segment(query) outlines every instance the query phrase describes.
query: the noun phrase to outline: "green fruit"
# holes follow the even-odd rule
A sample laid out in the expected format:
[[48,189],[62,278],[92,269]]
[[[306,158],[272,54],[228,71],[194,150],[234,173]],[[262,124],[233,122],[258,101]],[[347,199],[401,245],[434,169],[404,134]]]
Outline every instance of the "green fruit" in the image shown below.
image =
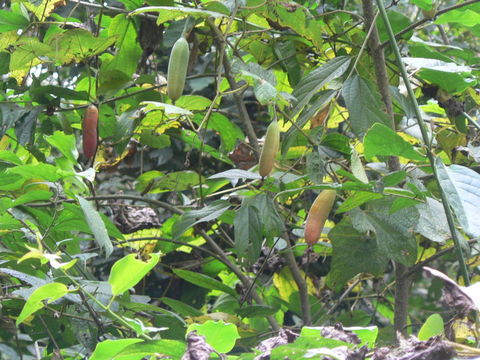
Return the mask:
[[167,79],[167,95],[174,101],[181,97],[184,89],[189,57],[189,45],[187,41],[184,37],[180,37],[174,44],[169,61]]
[[280,131],[278,122],[276,119],[272,122],[271,122],[267,129],[264,145],[260,156],[259,165],[259,172],[262,177],[265,177],[269,175],[273,168],[275,158],[279,150],[280,138]]
[[434,6],[429,10],[421,9],[423,16],[427,19],[431,19],[435,18],[436,12],[437,12],[437,8],[438,7]]
[[304,237],[307,244],[312,245],[318,242],[322,231],[329,214],[333,207],[336,196],[336,191],[332,189],[328,189],[322,191],[317,197],[311,207],[308,213],[305,225]]

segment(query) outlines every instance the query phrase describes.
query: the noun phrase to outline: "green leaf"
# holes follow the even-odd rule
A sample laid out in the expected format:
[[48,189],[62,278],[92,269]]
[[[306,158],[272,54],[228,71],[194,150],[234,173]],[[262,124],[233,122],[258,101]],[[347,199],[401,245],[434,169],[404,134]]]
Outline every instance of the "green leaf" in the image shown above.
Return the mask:
[[386,257],[406,265],[411,265],[416,261],[417,253],[417,243],[412,229],[415,228],[419,218],[418,210],[415,208],[409,208],[390,213],[390,209],[394,199],[393,197],[386,197],[382,199],[374,200],[369,202],[365,211],[361,211],[357,209],[351,212],[352,218],[352,223],[356,229],[363,232],[370,231],[375,231],[378,248],[382,253]]
[[192,210],[187,212],[180,217],[174,224],[172,228],[172,237],[175,239],[182,235],[187,229],[199,223],[214,220],[221,216],[223,213],[229,209],[231,205],[230,202],[223,200],[217,200],[211,204],[201,209],[197,210]]
[[139,43],[137,39],[137,35],[134,23],[132,19],[128,19],[126,14],[117,14],[112,20],[109,26],[108,31],[109,38],[110,37],[116,38],[115,46],[118,50],[112,60],[102,64],[100,72],[114,69],[123,72],[129,78],[131,78],[137,67],[142,51]]
[[31,144],[34,140],[34,135],[39,115],[43,109],[43,106],[38,106],[34,107],[26,107],[25,109],[26,113],[22,115],[20,119],[15,123],[15,134],[19,143],[22,145]]
[[364,236],[353,227],[349,218],[347,216],[331,230],[329,234],[333,246],[332,263],[331,269],[327,276],[326,280],[328,285],[338,290],[349,280],[356,275],[360,273],[369,273],[377,276],[382,274],[387,264],[388,260],[384,255],[373,238]]
[[440,202],[432,198],[428,197],[425,203],[417,204],[416,207],[419,212],[420,217],[415,230],[420,234],[433,242],[443,243],[452,237],[448,225],[448,223],[443,206]]
[[401,156],[409,159],[423,161],[425,157],[416,152],[411,144],[406,141],[398,134],[389,127],[383,124],[377,123],[372,126],[365,136],[364,141],[365,153],[365,157],[369,160],[376,156]]
[[429,340],[432,336],[441,336],[444,332],[444,323],[442,318],[439,314],[435,313],[435,314],[430,315],[420,329],[417,337],[421,341],[425,341]]
[[[210,117],[206,128],[215,131],[220,137],[222,143],[221,147],[225,152],[229,152],[233,150],[239,141],[245,138],[243,131],[239,127],[239,126],[232,121],[227,117],[221,114],[214,112]],[[203,120],[203,115],[198,114],[194,117],[193,121],[199,125],[200,125]],[[187,96],[184,96],[175,102],[179,105],[179,101]]]
[[271,238],[277,236],[281,236],[285,230],[284,222],[278,213],[275,203],[273,200],[272,196],[266,193],[256,195],[250,205],[257,207],[261,220],[261,224],[263,224],[264,234],[267,238]]
[[149,7],[145,7],[139,8],[131,12],[129,16],[139,15],[137,14],[148,12],[158,12],[157,25],[159,25],[167,21],[174,20],[178,20],[186,17],[191,16],[195,18],[205,18],[212,17],[216,18],[220,17],[224,17],[225,15],[220,13],[192,8],[181,7],[159,6],[151,6]]
[[218,353],[227,353],[232,350],[235,345],[236,340],[240,338],[236,325],[232,324],[225,323],[222,321],[215,321],[209,320],[202,324],[191,324],[187,329],[187,333],[192,331],[196,331],[200,335],[205,336],[206,342],[215,349]]
[[343,75],[348,68],[350,61],[350,57],[340,56],[331,60],[322,66],[317,68],[308,74],[298,83],[293,92],[293,96],[297,99],[291,112],[290,115],[293,118],[303,109],[305,105],[309,103],[313,96],[325,86],[329,82]]
[[363,136],[370,127],[376,123],[379,123],[389,125],[390,121],[386,113],[382,111],[382,104],[378,93],[369,81],[359,76],[353,76],[343,84],[342,93],[345,100],[346,106],[349,112],[350,122],[352,129],[358,137]]
[[48,304],[54,302],[68,293],[68,288],[64,284],[58,283],[50,283],[39,287],[30,295],[25,304],[21,312],[15,321],[17,326],[22,323],[25,319],[37,311],[44,307],[44,300]]
[[[137,190],[141,191],[145,190],[143,186],[147,186],[153,180],[149,193],[178,192],[192,189],[192,188],[200,184],[200,176],[195,171],[185,171],[173,172],[165,175],[156,171],[151,171],[143,174],[137,179],[140,183],[137,186]],[[154,175],[160,175],[157,177]]]
[[192,317],[201,316],[205,314],[201,311],[181,301],[165,297],[163,297],[159,300],[165,304],[169,306],[174,312],[179,314],[184,317]]
[[441,15],[435,20],[435,24],[458,23],[468,27],[474,27],[480,23],[479,13],[471,10],[472,9],[468,9],[462,8],[464,9],[458,9],[450,11]]
[[[411,23],[410,19],[405,15],[397,11],[389,10],[387,14],[389,21],[394,33],[397,33],[410,25]],[[384,23],[380,17],[378,17],[376,23],[378,30],[381,43],[389,39],[387,30]],[[413,34],[412,30],[400,36],[403,39],[410,39]]]
[[197,286],[208,289],[213,290],[219,290],[236,297],[238,296],[235,290],[219,281],[215,279],[200,273],[179,269],[174,269],[173,271],[176,275],[185,280]]
[[65,64],[72,61],[81,62],[92,56],[102,53],[116,41],[116,37],[96,37],[89,31],[82,29],[71,29],[60,33],[56,34],[49,39],[48,44],[52,46],[51,56],[56,59]]
[[337,214],[349,211],[371,200],[379,199],[383,197],[383,195],[379,193],[368,192],[364,191],[357,191],[347,198],[339,207],[336,212]]
[[29,20],[23,16],[12,12],[7,10],[0,10],[0,33],[2,33],[13,30],[23,29],[27,27],[29,23]]
[[167,357],[170,359],[180,359],[186,351],[186,344],[177,340],[165,339],[159,339],[161,340],[156,340],[141,342],[137,342],[129,345],[116,354],[114,360],[133,360],[133,356],[140,360],[149,357]]
[[105,340],[97,344],[94,351],[88,360],[111,360],[124,349],[130,345],[144,341],[141,339],[119,339],[117,340]]
[[441,185],[447,196],[450,204],[457,218],[467,234],[473,237],[480,237],[480,219],[478,215],[478,205],[480,202],[480,175],[475,171],[460,165],[452,165],[445,169],[439,157],[436,161],[436,165],[441,181]]
[[179,99],[175,101],[175,105],[181,108],[186,109],[191,111],[195,111],[206,110],[210,106],[212,101],[205,97],[197,95],[182,95]]
[[12,174],[16,174],[21,176],[27,179],[34,179],[32,178],[42,179],[50,182],[54,182],[60,179],[61,177],[58,172],[56,167],[50,164],[44,163],[40,163],[36,164],[30,164],[17,166],[9,169],[8,172]]
[[467,89],[477,84],[479,82],[473,77],[467,73],[461,73],[447,72],[430,69],[422,69],[418,74],[420,78],[430,83],[436,84],[444,90],[451,94],[456,94],[461,93]]
[[70,162],[75,164],[78,156],[78,152],[76,146],[76,139],[74,135],[67,135],[62,131],[55,131],[53,135],[49,136],[45,136],[46,141],[51,145],[57,148]]
[[156,266],[160,258],[160,253],[151,253],[150,257],[146,262],[136,258],[138,254],[130,254],[115,262],[115,263],[112,267],[108,281],[110,283],[112,290],[112,294],[115,296],[119,295],[133,287],[139,282]]
[[88,225],[97,243],[100,248],[105,250],[106,255],[107,259],[113,251],[113,246],[111,241],[109,237],[104,223],[99,214],[91,204],[80,196],[77,196],[78,201],[81,208],[83,212]]
[[140,135],[140,143],[154,148],[161,149],[167,147],[171,145],[170,137],[168,135],[156,133],[154,130],[150,129],[143,129]]
[[309,178],[313,183],[318,184],[322,184],[324,177],[326,174],[325,164],[323,158],[318,151],[314,151],[311,153],[307,154],[306,159],[306,171]]
[[235,252],[240,258],[248,255],[248,259],[252,262],[256,261],[260,253],[262,240],[263,241],[261,217],[257,208],[252,203],[252,199],[245,198],[242,202],[240,209],[235,213],[234,224]]
[[255,305],[245,306],[236,310],[236,314],[241,317],[247,318],[260,317],[264,317],[268,316],[273,315],[278,311],[278,309],[265,305],[253,304]]

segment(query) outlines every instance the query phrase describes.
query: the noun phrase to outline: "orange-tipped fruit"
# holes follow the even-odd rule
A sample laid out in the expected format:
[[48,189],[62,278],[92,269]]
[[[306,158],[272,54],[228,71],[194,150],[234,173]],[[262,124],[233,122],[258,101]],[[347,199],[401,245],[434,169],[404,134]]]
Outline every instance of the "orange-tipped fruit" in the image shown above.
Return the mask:
[[90,105],[86,110],[84,116],[82,125],[83,137],[83,152],[85,157],[89,158],[93,157],[96,151],[97,147],[97,143],[98,137],[97,138],[98,115],[98,108],[94,105]]
[[280,131],[278,122],[276,119],[272,122],[271,122],[267,129],[264,145],[260,156],[259,165],[259,173],[263,178],[269,175],[273,168],[275,158],[279,150],[280,138]]
[[311,207],[307,216],[305,227],[304,237],[307,244],[312,245],[318,242],[322,231],[329,214],[333,207],[336,196],[336,191],[332,189],[328,189],[322,191],[317,197]]

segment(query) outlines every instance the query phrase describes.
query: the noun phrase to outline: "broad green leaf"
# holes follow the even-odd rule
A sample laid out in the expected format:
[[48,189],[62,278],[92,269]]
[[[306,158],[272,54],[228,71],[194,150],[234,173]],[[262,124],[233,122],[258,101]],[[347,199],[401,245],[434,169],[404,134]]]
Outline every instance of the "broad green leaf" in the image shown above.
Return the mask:
[[261,219],[261,223],[263,226],[264,234],[267,238],[271,238],[277,236],[281,236],[285,230],[284,221],[280,216],[277,210],[275,203],[270,195],[266,193],[258,195],[254,197],[251,204],[257,208]]
[[217,200],[211,204],[201,209],[197,210],[192,210],[185,213],[176,221],[172,228],[172,235],[174,239],[180,236],[189,228],[199,223],[214,220],[221,216],[223,213],[229,209],[231,205],[230,202],[223,200]]
[[9,103],[2,103],[0,106],[0,138],[2,138],[8,130],[14,126],[17,121],[27,114],[27,110],[26,109],[15,104]]
[[167,21],[174,20],[178,20],[184,18],[188,16],[192,16],[196,18],[205,18],[212,17],[216,18],[225,16],[224,14],[193,8],[181,7],[159,6],[152,6],[146,7],[139,8],[131,12],[129,16],[139,15],[137,14],[148,12],[158,12],[157,25],[159,25]]
[[181,108],[192,111],[198,111],[207,109],[211,104],[211,100],[205,97],[197,95],[182,95],[175,103],[175,105]]
[[350,61],[350,57],[341,56],[333,59],[309,73],[298,83],[293,92],[293,95],[297,100],[294,105],[293,109],[290,113],[291,117],[295,117],[303,109],[305,105],[309,103],[312,97],[317,93],[329,82],[343,75],[348,68]]
[[428,58],[423,58],[403,57],[402,60],[407,65],[414,67],[418,69],[423,68],[434,70],[441,72],[454,73],[469,72],[473,71],[471,67],[463,65],[458,65],[452,62],[445,62],[440,60]]
[[26,107],[25,109],[26,113],[15,123],[15,134],[19,143],[22,145],[30,144],[33,143],[35,130],[38,120],[39,115],[43,109],[43,106],[37,106],[35,107]]
[[97,344],[94,351],[88,360],[111,360],[124,349],[130,345],[144,341],[141,339],[119,339],[117,340],[105,340]]
[[372,126],[365,136],[364,141],[365,153],[365,157],[369,160],[376,156],[399,156],[414,160],[425,160],[425,157],[416,152],[411,144],[406,141],[398,134],[389,127],[383,124],[377,123]]
[[51,199],[53,195],[54,194],[50,191],[38,189],[39,190],[33,189],[35,190],[30,190],[24,194],[15,199],[12,203],[12,207],[21,205],[27,203],[38,201],[46,201]]
[[210,155],[216,159],[217,159],[228,164],[233,165],[233,163],[223,152],[218,150],[212,146],[205,144],[201,137],[196,133],[190,130],[182,129],[180,133],[174,132],[169,132],[170,136],[177,138],[183,141],[184,143],[197,149],[202,149],[203,152]]
[[378,246],[376,242],[372,237],[364,236],[353,227],[349,218],[347,216],[331,230],[329,234],[333,246],[332,263],[331,269],[327,276],[326,280],[328,285],[338,290],[349,280],[359,273],[369,273],[378,276],[382,274],[388,262],[388,260]]
[[277,41],[273,49],[278,59],[287,72],[290,85],[293,87],[297,85],[300,80],[301,76],[301,68],[296,56],[297,52],[296,47],[296,42],[292,40],[285,41]]
[[469,27],[473,27],[480,24],[480,20],[479,13],[474,11],[470,9],[462,8],[464,9],[458,9],[450,11],[441,15],[435,20],[435,24],[459,23],[460,24]]
[[[343,329],[347,332],[351,332],[357,335],[360,339],[361,343],[356,346],[360,347],[366,345],[373,349],[378,335],[378,326],[367,326],[365,327],[355,326],[352,327],[344,327]],[[326,327],[322,326],[318,327],[304,326],[301,331],[300,336],[310,337],[317,336],[315,337],[321,336],[321,332]]]
[[465,73],[447,72],[430,69],[423,69],[417,74],[420,78],[426,81],[437,85],[449,93],[454,94],[462,93],[462,92],[478,83],[475,77],[472,77],[471,74]]
[[224,321],[215,321],[209,320],[202,324],[191,324],[187,329],[187,333],[192,331],[196,331],[200,335],[205,336],[206,342],[215,349],[218,353],[227,353],[232,350],[235,345],[236,340],[240,338],[236,325],[222,322]]
[[219,290],[236,297],[238,296],[235,290],[232,288],[215,279],[200,273],[179,269],[174,269],[173,271],[176,275],[185,280],[197,286],[208,289],[213,290]]
[[240,209],[235,213],[234,224],[235,249],[237,256],[241,257],[248,256],[248,258],[252,263],[256,261],[261,249],[261,244],[263,239],[261,217],[258,208],[254,206],[251,199],[245,198],[242,202]]
[[[150,189],[148,193],[153,193],[172,192],[170,191],[178,192],[188,190],[200,184],[200,178],[197,172],[191,171],[183,171],[173,172],[165,175],[159,172],[151,171],[141,175],[138,179],[139,183],[136,189],[143,192],[148,185]],[[158,177],[154,176],[158,174]]]
[[337,214],[349,211],[371,200],[379,199],[383,197],[384,195],[377,193],[363,191],[355,192],[344,201],[339,207],[336,212]]
[[142,51],[142,50],[138,41],[134,23],[132,19],[128,19],[125,14],[117,14],[112,20],[108,29],[108,35],[117,39],[115,43],[115,46],[118,50],[113,59],[102,65],[100,71],[107,71],[113,69],[121,71],[130,78],[136,70]]
[[81,208],[84,214],[87,223],[97,243],[100,248],[105,250],[106,257],[108,258],[113,251],[113,246],[111,241],[109,237],[104,223],[99,214],[91,204],[86,200],[79,196],[77,196],[78,201]]
[[418,210],[414,208],[403,209],[390,214],[390,209],[394,199],[393,197],[385,197],[385,198],[368,202],[367,208],[363,211],[356,209],[349,214],[352,216],[352,223],[356,229],[364,232],[369,230],[375,232],[377,245],[380,252],[386,257],[407,265],[411,265],[416,261],[417,253],[417,245],[415,236],[412,230],[416,227],[419,217]]
[[359,180],[368,185],[369,181],[363,165],[361,161],[360,157],[358,153],[355,149],[352,149],[351,156],[351,167],[353,175]]
[[180,359],[186,351],[186,344],[177,340],[165,339],[159,339],[161,340],[156,340],[141,342],[137,342],[129,345],[116,354],[114,358],[116,360],[123,360],[144,359],[148,357],[167,357],[171,359]]
[[[410,25],[411,23],[410,19],[405,15],[397,11],[389,10],[387,14],[389,21],[394,33],[397,33]],[[387,31],[384,23],[380,16],[378,17],[376,23],[378,30],[381,43],[389,39]],[[402,35],[401,39],[408,39],[412,36],[413,32],[412,30]]]
[[417,204],[416,207],[419,212],[420,217],[415,230],[420,234],[430,240],[436,242],[443,243],[450,239],[451,235],[443,206],[439,201],[429,197],[425,203]]
[[189,305],[184,302],[169,298],[163,297],[159,300],[165,304],[169,306],[174,312],[184,317],[190,317],[201,316],[205,314],[201,311]]
[[0,10],[0,33],[1,33],[13,30],[24,29],[29,24],[29,20],[23,16],[12,12],[7,10]]
[[418,6],[422,9],[429,10],[432,8],[433,4],[433,0],[411,0],[412,3]]
[[291,126],[287,131],[282,142],[282,153],[285,153],[289,147],[293,146],[293,142],[295,141],[297,136],[305,137],[304,135],[299,133],[299,128],[303,128],[312,117],[328,105],[336,94],[336,91],[332,90],[325,90],[313,96],[310,102],[303,110],[298,117],[295,122],[296,126]]
[[50,182],[54,182],[60,179],[61,177],[58,172],[56,166],[46,163],[41,163],[37,164],[30,164],[17,166],[12,168],[8,169],[8,173],[20,175],[26,179],[42,179]]
[[434,336],[441,336],[444,332],[444,323],[442,317],[438,314],[434,314],[430,315],[420,329],[417,337],[421,341],[426,341]]
[[57,148],[70,162],[75,164],[78,156],[78,152],[76,146],[76,139],[74,135],[67,135],[62,131],[55,131],[53,135],[45,136],[46,141],[51,145]]
[[257,172],[253,172],[239,169],[232,169],[226,171],[215,174],[209,177],[208,179],[214,179],[225,178],[236,184],[237,181],[240,180],[248,179],[253,180],[257,180],[261,179],[261,177]]
[[452,165],[445,169],[439,158],[436,163],[438,172],[441,177],[441,185],[447,196],[451,206],[457,218],[464,229],[464,231],[472,237],[476,237],[480,236],[480,219],[478,216],[478,206],[480,203],[480,175],[472,169],[459,165]]
[[65,64],[73,61],[80,62],[90,57],[98,54],[104,51],[116,41],[116,37],[96,37],[89,31],[82,29],[71,29],[64,32],[56,34],[49,39],[49,45],[51,45],[54,50],[50,55],[54,58]]
[[171,145],[170,137],[168,135],[156,133],[154,130],[148,129],[146,129],[141,131],[140,138],[140,143],[147,146],[155,148],[160,149],[167,147]]
[[272,315],[273,315],[279,310],[269,306],[265,305],[253,304],[255,305],[243,306],[243,307],[236,310],[236,314],[241,317],[247,318],[260,317],[264,317]]
[[343,84],[342,92],[349,114],[350,122],[352,129],[357,136],[363,136],[370,127],[376,123],[387,125],[389,125],[390,121],[386,113],[382,111],[382,104],[379,95],[371,83],[367,80],[359,76],[353,76]]
[[130,254],[115,262],[115,263],[112,267],[108,281],[110,283],[112,290],[112,294],[115,296],[119,295],[133,287],[139,282],[156,266],[160,258],[160,253],[151,253],[150,258],[146,261],[137,258],[138,254]]
[[59,299],[68,293],[68,288],[63,284],[54,282],[41,286],[34,291],[29,297],[26,302],[21,312],[15,321],[17,326],[22,323],[25,319],[37,311],[44,307],[44,300],[48,304]]
[[[202,124],[203,126],[216,132],[220,138],[222,142],[221,149],[228,152],[232,151],[235,147],[237,143],[245,138],[244,132],[240,129],[238,125],[227,117],[221,114],[214,112],[210,117],[207,124]],[[194,116],[193,120],[196,124],[200,125],[203,120],[204,116],[199,114]],[[184,96],[175,102],[179,104],[182,99],[188,96]]]

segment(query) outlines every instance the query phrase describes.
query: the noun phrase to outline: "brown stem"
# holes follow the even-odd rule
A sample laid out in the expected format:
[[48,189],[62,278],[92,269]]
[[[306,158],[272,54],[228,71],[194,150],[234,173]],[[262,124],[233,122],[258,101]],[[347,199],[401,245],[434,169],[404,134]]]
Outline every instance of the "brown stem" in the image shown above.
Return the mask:
[[[386,64],[383,50],[381,46],[377,29],[375,25],[369,40],[369,47],[374,63],[377,85],[387,113],[390,119],[391,127],[395,130],[394,114],[389,86]],[[406,335],[406,329],[408,313],[408,306],[409,290],[411,282],[411,278],[405,275],[409,268],[401,263],[395,262],[395,297],[394,320],[394,326],[395,334]],[[375,17],[372,0],[362,0],[366,29],[371,27]],[[400,168],[399,158],[391,156],[388,161],[388,166],[390,171],[398,171]]]
[[308,296],[308,288],[307,283],[305,279],[302,275],[299,268],[295,258],[288,234],[286,232],[284,237],[286,241],[287,247],[284,256],[287,262],[292,275],[295,282],[299,290],[300,302],[302,311],[303,321],[303,325],[307,326],[311,325],[312,321],[311,314],[311,308]]
[[[244,102],[242,92],[234,91],[241,87],[236,81],[232,74],[231,64],[226,54],[224,52],[223,59],[223,64],[225,72],[225,76],[230,86],[233,91],[233,96],[237,107],[239,111],[239,116],[243,123],[251,146],[255,149],[258,155],[259,149],[258,140],[249,115]],[[211,19],[208,19],[207,22],[211,30],[214,34],[214,39],[216,44],[220,49],[226,41],[223,35]]]

